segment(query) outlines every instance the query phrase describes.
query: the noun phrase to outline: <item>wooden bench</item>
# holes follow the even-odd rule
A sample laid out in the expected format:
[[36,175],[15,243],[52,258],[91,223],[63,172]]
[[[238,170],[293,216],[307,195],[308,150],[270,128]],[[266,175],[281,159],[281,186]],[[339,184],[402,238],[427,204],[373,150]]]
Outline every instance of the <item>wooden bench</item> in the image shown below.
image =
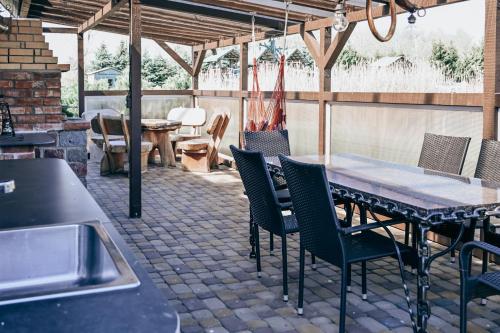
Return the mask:
[[[123,115],[121,117],[109,116],[104,116],[99,113],[97,117],[92,120],[93,125],[93,131],[98,134],[102,134],[104,142],[103,147],[104,155],[101,161],[101,175],[104,175],[121,172],[125,172],[125,163],[128,159],[128,154],[130,146],[129,125],[129,121],[125,119]],[[148,159],[148,155],[152,148],[152,143],[147,141],[141,141],[141,169],[144,173],[147,169]],[[94,119],[96,119],[99,126],[96,126]],[[124,139],[115,139],[118,137],[122,137]],[[112,136],[115,140],[110,140]]]
[[182,152],[181,162],[184,170],[188,171],[203,172],[210,172],[212,167],[216,165],[218,161],[218,149],[228,125],[230,118],[230,114],[221,113],[217,113],[212,116],[207,129],[208,138],[200,138],[179,142],[178,147]]
[[[177,143],[201,137],[201,127],[206,124],[206,111],[201,108],[190,108],[178,107],[180,108],[175,108],[170,111],[167,116],[167,119],[173,121],[179,121],[182,123],[182,127],[174,133],[170,134],[170,140],[172,143],[173,148],[175,153],[176,149]],[[187,129],[190,131],[185,131]]]

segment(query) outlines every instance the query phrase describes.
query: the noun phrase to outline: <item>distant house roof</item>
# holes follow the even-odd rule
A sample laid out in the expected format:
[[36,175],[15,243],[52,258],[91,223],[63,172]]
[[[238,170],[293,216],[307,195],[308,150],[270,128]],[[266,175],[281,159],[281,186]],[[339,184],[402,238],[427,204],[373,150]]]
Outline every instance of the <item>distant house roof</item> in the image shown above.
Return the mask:
[[405,56],[401,55],[399,56],[391,56],[383,57],[374,62],[370,64],[370,67],[383,68],[392,67],[390,66],[399,65],[411,66],[413,65]]
[[[261,46],[255,56],[258,62],[268,61],[271,62],[276,62],[279,60],[275,54],[268,48],[262,48]],[[299,48],[294,48],[292,49],[288,49],[285,53],[285,60],[288,62],[303,62],[305,59],[303,54]],[[251,67],[253,64],[253,60],[252,56],[249,55],[248,62]]]
[[229,48],[205,58],[204,62],[207,63],[217,63],[223,60],[230,60],[235,61],[233,60],[239,61],[239,51],[235,48]]
[[107,67],[105,68],[104,68],[89,72],[85,73],[88,75],[92,75],[108,71],[112,71],[116,72],[117,75],[121,74],[121,71],[113,67]]

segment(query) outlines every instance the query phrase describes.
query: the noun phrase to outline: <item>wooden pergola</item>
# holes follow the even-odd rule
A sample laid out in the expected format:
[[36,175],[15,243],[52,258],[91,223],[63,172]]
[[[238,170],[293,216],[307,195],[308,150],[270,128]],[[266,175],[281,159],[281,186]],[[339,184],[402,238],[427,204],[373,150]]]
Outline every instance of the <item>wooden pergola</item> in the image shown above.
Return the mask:
[[[44,28],[44,32],[77,34],[78,38],[78,73],[80,114],[85,108],[85,96],[97,96],[128,95],[127,104],[130,108],[131,128],[130,178],[130,217],[141,217],[140,137],[141,133],[141,95],[190,95],[195,100],[198,96],[231,97],[239,99],[239,129],[243,130],[245,99],[249,97],[248,84],[248,45],[251,40],[251,21],[254,16],[257,30],[256,40],[262,40],[284,32],[284,4],[282,0],[105,0],[0,0],[15,16],[41,19],[45,22],[65,25],[72,28]],[[500,9],[496,0],[486,0],[484,86],[484,93],[367,93],[331,92],[331,70],[357,23],[366,20],[365,0],[347,0],[349,26],[346,31],[332,35],[333,11],[337,2],[332,0],[294,0],[290,6],[288,35],[297,34],[301,35],[320,72],[319,92],[286,92],[286,99],[319,103],[319,153],[326,153],[326,132],[327,104],[334,102],[348,102],[429,105],[468,106],[483,107],[483,138],[497,139],[498,129],[497,107],[500,103],[498,99],[500,60],[496,53],[500,47]],[[121,34],[130,35],[130,91],[84,91],[84,43],[83,34],[92,29]],[[192,76],[192,90],[169,91],[161,90],[141,91],[141,37],[154,40],[184,69]],[[199,90],[198,78],[206,51],[232,45],[240,45],[240,80],[239,89],[235,91],[215,91]],[[192,65],[184,61],[166,42],[192,46]],[[465,0],[414,0],[413,4],[419,8],[431,8],[460,2]],[[389,12],[386,0],[378,0],[378,5],[373,11],[375,18],[387,16]],[[318,39],[312,31],[319,31]],[[398,13],[404,13],[403,8],[398,8]],[[265,92],[265,97],[270,97],[271,92]]]

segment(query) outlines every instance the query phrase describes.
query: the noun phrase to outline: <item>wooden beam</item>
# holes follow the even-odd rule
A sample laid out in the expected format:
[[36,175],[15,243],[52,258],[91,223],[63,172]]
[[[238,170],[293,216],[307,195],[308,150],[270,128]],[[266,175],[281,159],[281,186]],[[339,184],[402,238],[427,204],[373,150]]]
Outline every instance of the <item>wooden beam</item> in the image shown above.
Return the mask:
[[85,109],[85,72],[84,49],[84,38],[83,34],[77,34],[77,50],[78,72],[78,94],[79,116],[81,117]]
[[334,40],[325,52],[322,65],[323,68],[332,68],[332,67],[340,55],[342,51],[354,30],[357,24],[356,22],[351,22],[353,23],[349,23],[348,28],[342,32],[338,32]]
[[[323,28],[331,27],[333,24],[333,17],[329,17],[327,18],[305,22],[306,23],[293,25],[288,28],[288,35],[298,34],[302,31],[314,31]],[[246,42],[250,42],[253,36],[249,35],[220,39],[216,41],[212,41],[194,46],[194,50],[197,51],[203,49],[207,50],[222,47],[230,46]],[[419,8],[431,8],[467,1],[469,0],[416,0],[412,2]],[[346,14],[350,22],[360,22],[366,20],[366,10],[358,10]],[[374,18],[381,18],[389,15],[388,6],[381,6],[373,9]],[[276,31],[268,31],[264,32],[256,33],[256,41],[269,38],[276,35]],[[406,11],[398,7],[398,13],[402,13]]]
[[500,69],[500,59],[498,58],[500,54],[500,10],[497,0],[485,0],[485,35],[484,58],[484,78],[483,111],[483,138],[498,140],[498,116],[496,104],[496,95],[499,91]]
[[193,70],[191,66],[174,50],[165,42],[160,40],[155,40],[155,41],[167,54],[185,70],[192,76],[193,74]]
[[320,29],[320,37],[319,46],[320,58],[318,59],[319,81],[319,96],[318,100],[319,106],[319,114],[318,147],[318,154],[322,155],[326,153],[326,129],[327,103],[323,96],[325,92],[331,92],[331,67],[324,67],[325,62],[325,54],[329,48],[332,40],[331,31],[331,27],[325,27]]
[[193,64],[192,75],[194,76],[198,76],[198,75],[201,70],[204,59],[206,54],[206,50],[203,50],[199,52],[195,52],[195,56],[193,59]]
[[21,5],[19,12],[19,17],[24,18],[26,18],[28,15],[32,0],[22,0]]
[[111,0],[103,7],[99,10],[90,18],[78,27],[78,33],[83,33],[93,28],[98,25],[102,22],[108,17],[121,8],[129,1],[125,0]]
[[[252,15],[247,11],[239,10],[234,8],[225,8],[208,4],[195,3],[191,1],[179,0],[141,0],[143,5],[172,11],[185,12],[192,14],[214,17],[246,24],[251,21]],[[279,30],[284,29],[285,24],[284,17],[279,18],[256,14],[254,16],[256,25],[266,27],[268,27]],[[289,19],[290,24],[295,24],[300,22]]]
[[320,57],[321,59],[320,51],[319,47],[320,47],[319,43],[315,37],[312,32],[304,30],[304,25],[302,25],[300,34],[310,54],[317,65],[320,66]]
[[43,27],[43,33],[50,33],[69,34],[78,34],[78,28],[67,28],[49,27]]
[[129,45],[130,53],[130,90],[128,98],[128,103],[130,114],[130,138],[129,161],[129,214],[131,218],[140,218],[142,213],[142,206],[141,189],[142,185],[141,172],[141,7],[140,0],[128,0],[130,7],[130,40]]

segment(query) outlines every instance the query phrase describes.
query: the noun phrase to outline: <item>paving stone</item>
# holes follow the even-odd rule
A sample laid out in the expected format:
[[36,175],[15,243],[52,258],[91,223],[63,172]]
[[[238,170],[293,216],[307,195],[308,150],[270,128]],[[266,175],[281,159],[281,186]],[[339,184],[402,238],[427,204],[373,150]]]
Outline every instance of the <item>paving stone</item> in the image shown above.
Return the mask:
[[[319,259],[316,272],[306,265],[304,316],[296,315],[296,301],[298,297],[298,257],[299,249],[298,234],[288,236],[289,304],[282,302],[281,243],[275,240],[275,256],[269,256],[269,236],[265,233],[261,234],[263,278],[257,279],[255,259],[249,259],[248,230],[248,201],[242,194],[243,189],[237,172],[228,170],[216,171],[206,175],[184,172],[179,168],[165,168],[150,166],[143,176],[143,217],[139,219],[128,219],[128,179],[124,176],[99,177],[99,162],[90,161],[88,165],[89,174],[87,181],[89,190],[111,220],[153,280],[181,317],[183,333],[198,332],[264,333],[275,332],[338,332],[340,288],[340,269]],[[354,265],[352,275],[352,292],[347,294],[347,332],[352,333],[383,332],[405,333],[411,330],[397,265],[393,258],[368,262],[368,301],[361,300],[360,266]],[[433,314],[429,320],[429,332],[458,332],[459,296],[459,274],[457,265],[450,265],[446,257],[437,259],[432,266],[431,288],[428,293]],[[477,301],[469,302],[469,332],[500,332],[500,296],[490,297],[487,306],[480,306]],[[415,305],[416,276],[408,272],[406,275]],[[443,248],[431,243],[434,253]],[[403,234],[395,230],[396,237],[401,238]]]

